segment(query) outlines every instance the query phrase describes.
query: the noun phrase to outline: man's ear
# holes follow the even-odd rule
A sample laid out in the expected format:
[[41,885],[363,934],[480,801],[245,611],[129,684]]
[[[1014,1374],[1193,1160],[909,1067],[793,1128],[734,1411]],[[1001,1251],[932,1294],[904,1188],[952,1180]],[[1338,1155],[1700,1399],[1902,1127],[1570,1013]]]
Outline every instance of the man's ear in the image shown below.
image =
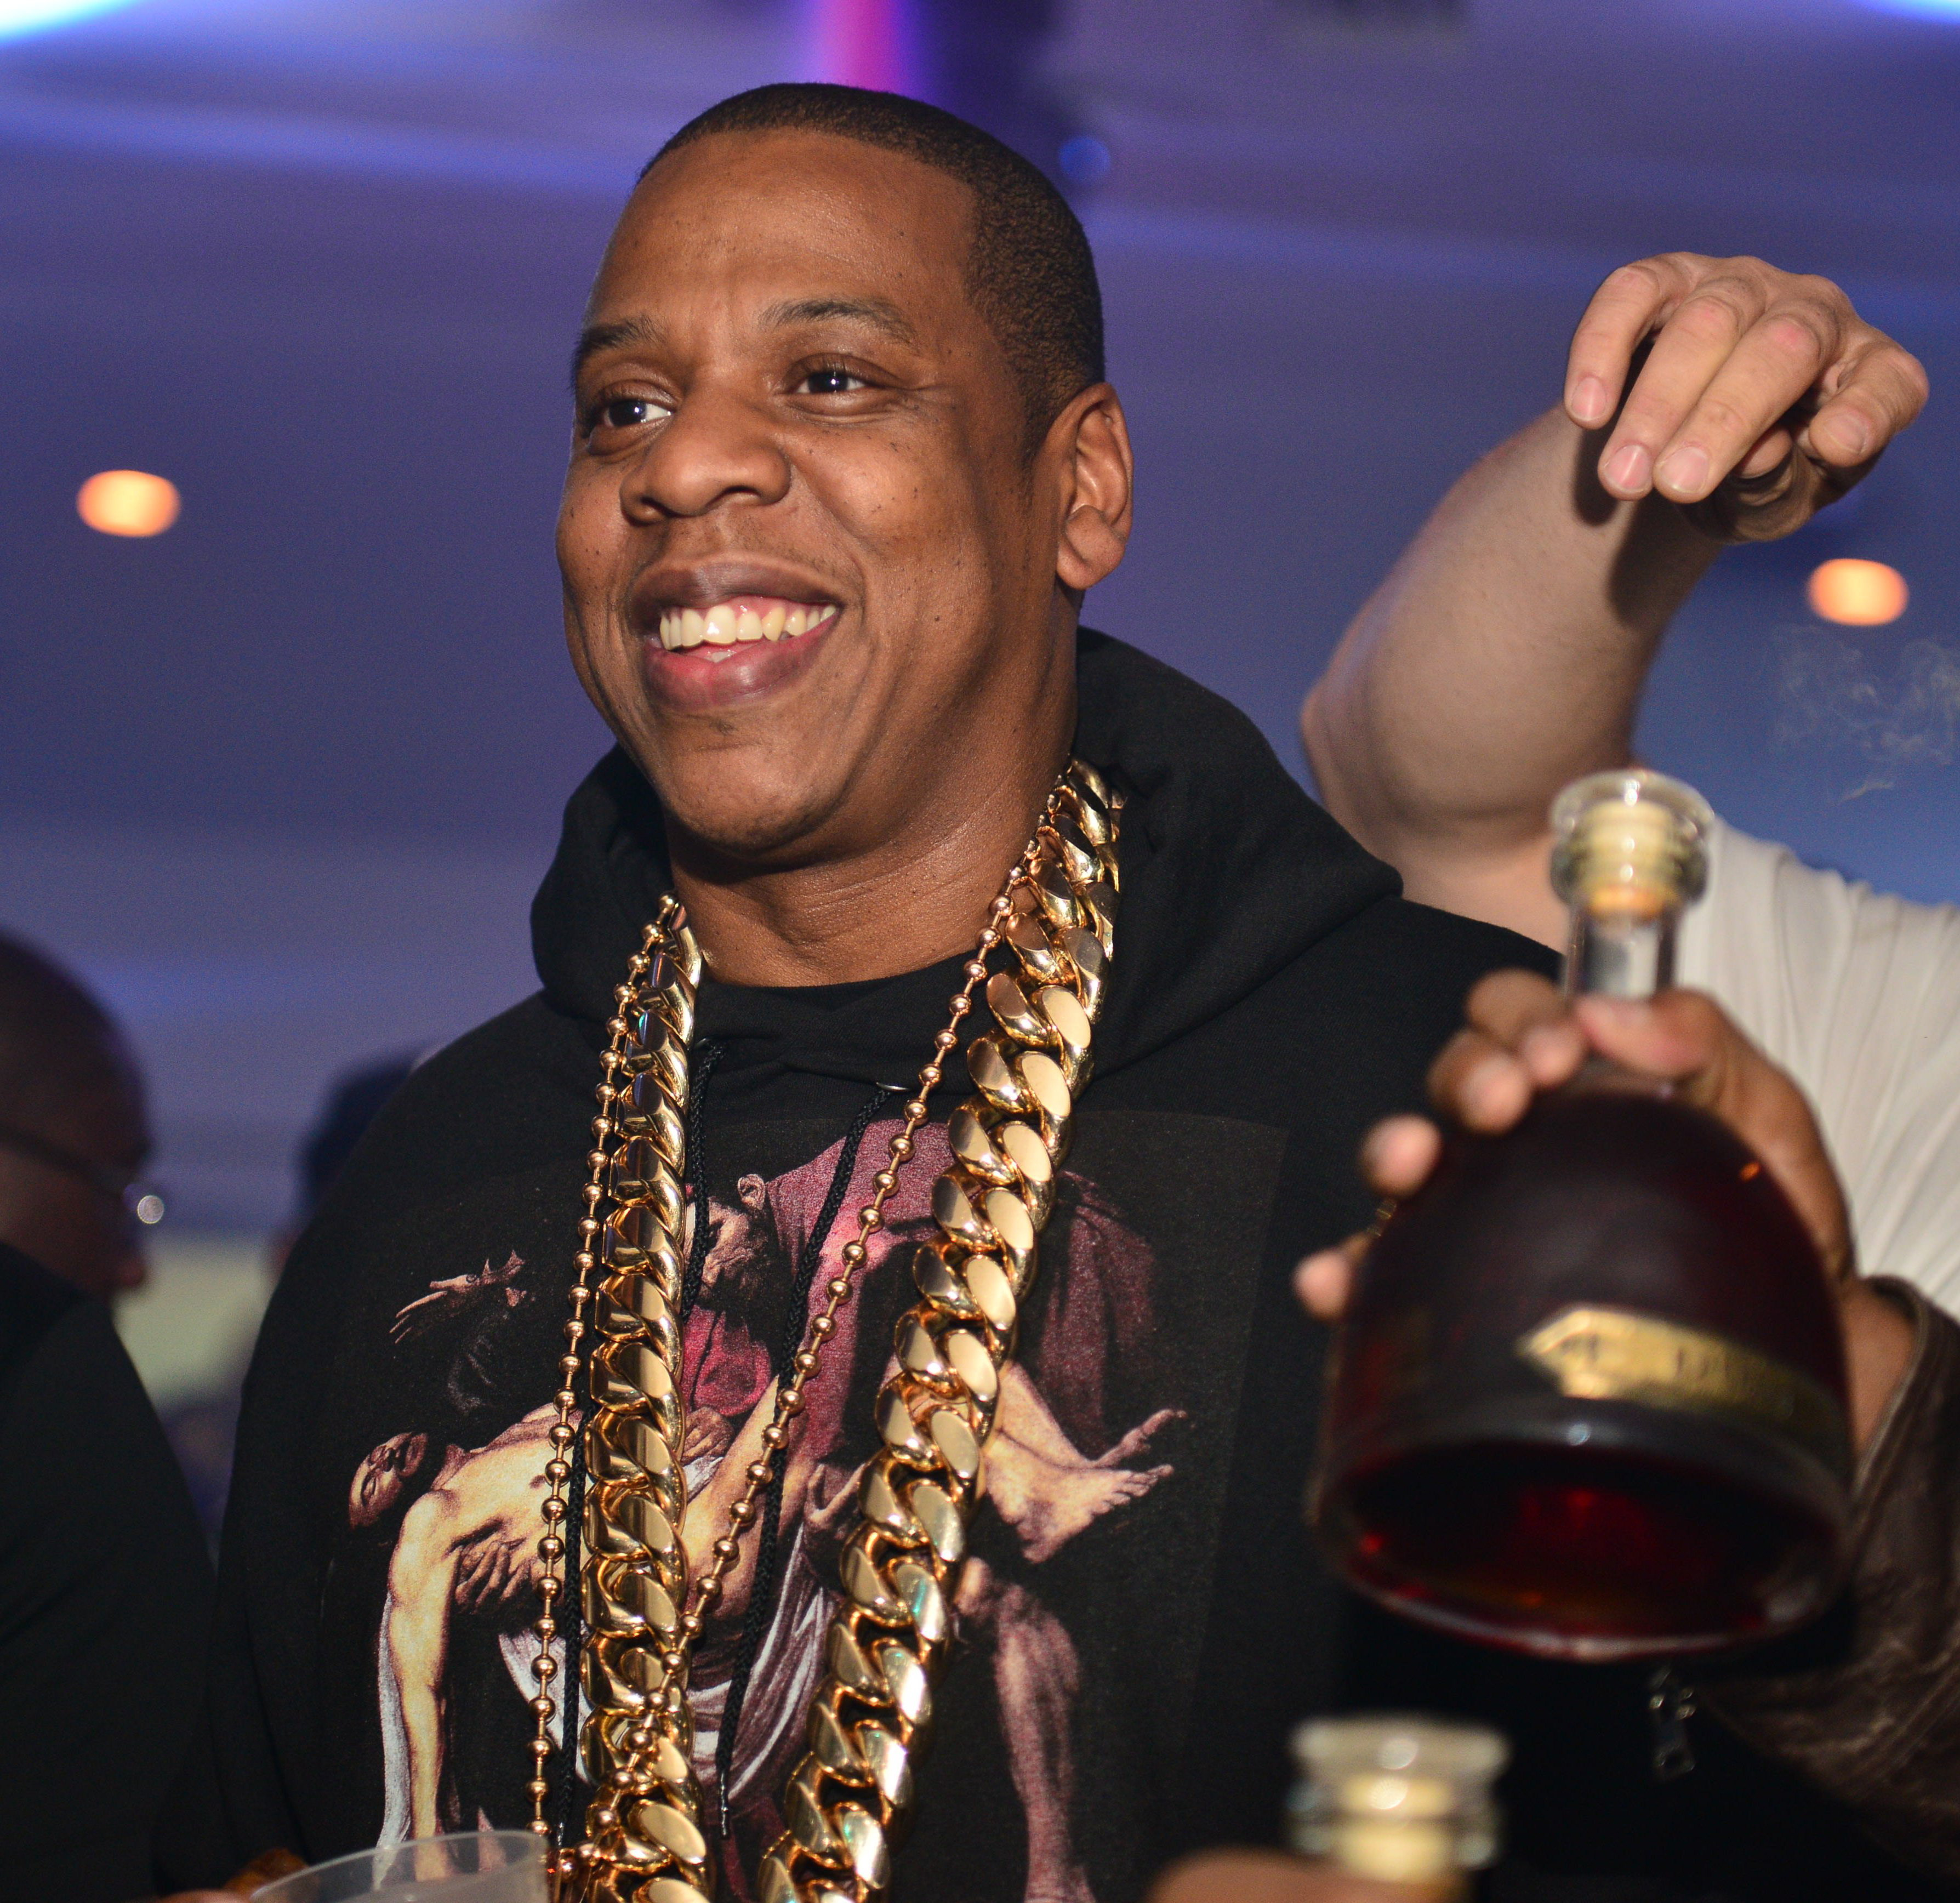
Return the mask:
[[1107,578],[1122,558],[1132,523],[1134,460],[1120,399],[1109,383],[1097,383],[1080,393],[1055,420],[1045,447],[1059,465],[1061,519],[1056,572],[1063,587],[1077,594]]

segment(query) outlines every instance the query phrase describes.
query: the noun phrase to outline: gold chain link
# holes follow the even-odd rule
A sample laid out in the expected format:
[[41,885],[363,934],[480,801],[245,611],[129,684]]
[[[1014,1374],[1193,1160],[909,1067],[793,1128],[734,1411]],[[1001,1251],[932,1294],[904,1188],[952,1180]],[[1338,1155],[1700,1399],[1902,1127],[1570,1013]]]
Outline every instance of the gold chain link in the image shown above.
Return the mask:
[[[558,1629],[555,1605],[563,1593],[564,1522],[571,1466],[567,1457],[578,1433],[572,1418],[579,1398],[571,1384],[579,1370],[601,1224],[597,1214],[611,1159],[606,1144],[619,1131],[615,1109],[622,1096],[632,1097],[633,1069],[624,1093],[614,1080],[628,1064],[628,1049],[644,1049],[630,1035],[627,1014],[636,1004],[660,1013],[665,1037],[677,1037],[682,1052],[692,1036],[693,997],[702,965],[678,902],[669,895],[654,921],[644,928],[641,949],[630,961],[628,982],[614,991],[620,1014],[610,1020],[593,1135],[571,1299],[572,1314],[564,1326],[567,1351],[558,1363],[562,1380],[554,1399],[556,1416],[549,1437],[554,1454],[545,1469],[544,1532],[539,1547],[541,1615],[534,1629],[540,1647],[532,1669],[539,1689],[530,1702],[536,1728],[529,1748],[534,1763],[527,1790],[533,1806],[532,1831],[549,1838],[547,1765],[554,1751],[549,1730],[558,1709],[550,1688],[558,1669],[552,1650]],[[672,1154],[676,1182],[685,1147],[679,1119],[685,1106],[684,1077],[676,1103],[671,1094],[663,1105],[672,1121],[647,1115],[643,1134]],[[656,968],[656,947],[674,969],[660,969],[651,987],[645,980]]]
[[[978,1092],[956,1112],[947,1134],[955,1160],[933,1192],[938,1236],[919,1248],[914,1271],[923,1299],[899,1324],[899,1366],[877,1402],[882,1447],[861,1476],[859,1519],[841,1564],[845,1595],[829,1631],[826,1675],[811,1704],[808,1745],[786,1787],[786,1829],[762,1863],[762,1903],[871,1903],[888,1882],[891,1841],[911,1800],[912,1767],[947,1648],[984,1447],[1089,1057],[1113,942],[1117,800],[1091,767],[1074,761],[1052,791],[1036,834],[997,898],[868,1203],[778,1394],[762,1445],[688,1605],[680,1336],[687,1055],[702,959],[677,901],[667,897],[631,964],[606,1054],[543,1509],[532,1829],[546,1836],[556,1637],[580,1348],[595,1294],[601,1341],[590,1362],[581,1678],[589,1709],[581,1750],[594,1792],[586,1843],[559,1859],[559,1895],[588,1903],[705,1903],[715,1875],[693,1761],[687,1682],[693,1648],[724,1586],[855,1278],[981,983],[998,1026],[968,1047],[967,1064]],[[988,956],[1005,944],[1020,974],[989,971]],[[707,1220],[705,1185],[695,1184],[695,1222]]]

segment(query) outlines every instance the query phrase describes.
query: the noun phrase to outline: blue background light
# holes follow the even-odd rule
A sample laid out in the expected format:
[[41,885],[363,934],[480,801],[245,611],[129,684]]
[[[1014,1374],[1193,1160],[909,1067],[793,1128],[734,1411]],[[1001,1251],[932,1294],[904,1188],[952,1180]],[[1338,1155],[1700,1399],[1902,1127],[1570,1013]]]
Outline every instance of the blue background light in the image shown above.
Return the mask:
[[8,38],[65,24],[131,5],[133,0],[0,0],[0,39]]
[[1112,155],[1106,143],[1093,135],[1084,134],[1070,138],[1061,145],[1058,157],[1060,168],[1068,182],[1081,186],[1098,183],[1108,177],[1112,166]]
[[1861,4],[1876,10],[1900,14],[1942,20],[1960,24],[1960,0],[1861,0]]

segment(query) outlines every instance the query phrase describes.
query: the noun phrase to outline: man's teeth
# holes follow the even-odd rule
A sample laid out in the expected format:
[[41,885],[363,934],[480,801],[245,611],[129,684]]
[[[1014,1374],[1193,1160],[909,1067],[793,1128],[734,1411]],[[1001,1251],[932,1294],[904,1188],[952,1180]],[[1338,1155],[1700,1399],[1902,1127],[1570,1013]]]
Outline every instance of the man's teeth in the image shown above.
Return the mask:
[[797,604],[778,601],[759,612],[754,607],[718,604],[705,613],[692,609],[667,610],[661,615],[658,632],[662,648],[670,651],[705,644],[723,648],[756,641],[773,642],[798,637],[820,626],[837,612],[833,604]]

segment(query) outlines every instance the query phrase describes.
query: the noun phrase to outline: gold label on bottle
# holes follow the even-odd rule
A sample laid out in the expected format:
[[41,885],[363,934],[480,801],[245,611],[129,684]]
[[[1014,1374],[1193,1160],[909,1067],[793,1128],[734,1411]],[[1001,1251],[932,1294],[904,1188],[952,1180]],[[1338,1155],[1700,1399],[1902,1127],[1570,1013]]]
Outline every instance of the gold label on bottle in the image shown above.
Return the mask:
[[1726,1338],[1636,1312],[1602,1306],[1575,1306],[1562,1310],[1517,1341],[1518,1352],[1570,1397],[1625,1401],[1654,1407],[1698,1410],[1728,1415],[1792,1439],[1834,1471],[1844,1472],[1849,1461],[1848,1434],[1842,1411],[1833,1396],[1811,1378]]

